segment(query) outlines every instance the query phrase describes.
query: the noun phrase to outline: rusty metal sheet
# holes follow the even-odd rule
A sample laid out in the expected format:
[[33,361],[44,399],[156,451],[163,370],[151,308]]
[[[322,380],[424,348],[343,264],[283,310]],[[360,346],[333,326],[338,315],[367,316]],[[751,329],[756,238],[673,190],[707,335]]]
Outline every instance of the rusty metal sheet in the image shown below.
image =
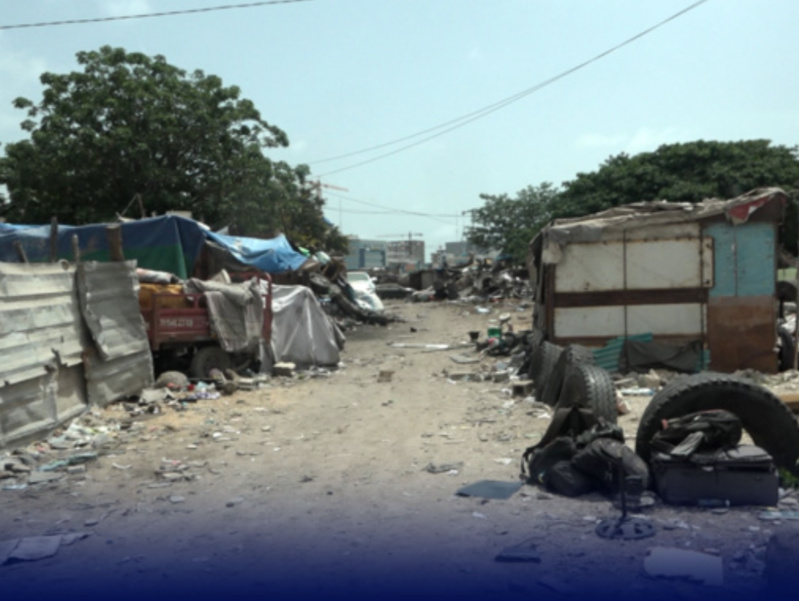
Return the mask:
[[89,402],[103,406],[122,398],[136,394],[153,383],[153,362],[144,322],[140,310],[138,298],[139,283],[135,273],[135,262],[118,262],[104,263],[88,262],[79,264],[77,278],[81,309],[97,348],[85,354],[85,369]]
[[0,365],[0,390],[6,386],[42,376],[59,364],[68,366],[81,364],[81,356],[86,338],[74,285],[74,268],[63,262],[55,264],[37,264],[33,265],[0,263],[0,354],[4,358]]
[[776,312],[773,296],[719,297],[709,299],[707,314],[707,334],[710,353],[711,370],[725,372],[733,372],[740,369],[753,369],[766,373],[776,373],[778,368],[776,318]]
[[138,300],[139,284],[135,271],[135,262],[112,262],[106,263],[89,262],[78,265],[77,279],[82,313],[102,359],[116,359],[150,349]]
[[1,388],[2,396],[0,402],[0,448],[25,441],[42,435],[84,412],[87,407],[82,365],[68,367],[62,366],[45,375]]

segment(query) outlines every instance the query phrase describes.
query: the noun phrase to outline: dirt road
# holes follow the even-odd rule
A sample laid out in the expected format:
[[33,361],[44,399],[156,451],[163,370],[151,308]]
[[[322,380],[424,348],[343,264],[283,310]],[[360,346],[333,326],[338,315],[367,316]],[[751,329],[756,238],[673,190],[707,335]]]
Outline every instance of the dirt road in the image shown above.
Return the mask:
[[[651,580],[643,571],[644,555],[655,546],[708,552],[722,557],[725,584],[746,596],[762,587],[762,550],[774,525],[758,520],[758,508],[711,510],[674,508],[658,504],[645,512],[658,529],[655,537],[639,541],[608,541],[595,536],[597,521],[620,513],[600,495],[568,500],[527,485],[509,499],[488,501],[454,495],[461,486],[483,480],[518,481],[520,455],[547,429],[548,418],[531,416],[531,403],[510,397],[508,383],[451,381],[443,372],[490,370],[499,359],[485,358],[476,364],[457,365],[450,357],[457,352],[475,355],[474,350],[440,351],[389,347],[389,343],[464,343],[470,330],[486,330],[501,312],[511,312],[517,331],[529,328],[529,310],[510,303],[492,305],[490,315],[478,314],[473,305],[388,303],[388,309],[406,320],[388,327],[361,327],[349,333],[341,368],[327,376],[272,380],[266,388],[193,404],[179,412],[169,409],[113,436],[83,473],[67,474],[60,481],[0,492],[0,539],[82,532],[92,534],[44,560],[0,566],[1,589],[32,599],[47,591],[126,594],[205,593],[248,591],[266,597],[290,591],[294,598],[342,592],[369,597],[414,593],[543,597],[612,590],[617,598],[651,598],[656,593],[693,598],[709,594],[702,584]],[[503,548],[532,540],[541,556],[539,563],[504,563],[493,560]],[[629,440],[635,437],[636,421],[648,398],[633,398],[633,413],[620,419]],[[114,424],[128,415],[117,404],[97,414],[95,424]],[[394,372],[390,382],[378,381],[381,370]],[[425,470],[430,464],[452,468],[438,473]]]

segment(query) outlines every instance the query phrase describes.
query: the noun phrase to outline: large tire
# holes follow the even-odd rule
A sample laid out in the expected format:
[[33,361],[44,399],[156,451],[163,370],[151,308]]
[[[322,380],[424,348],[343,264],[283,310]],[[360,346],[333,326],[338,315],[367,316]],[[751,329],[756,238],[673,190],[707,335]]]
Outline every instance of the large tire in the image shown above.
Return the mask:
[[545,341],[543,341],[533,355],[531,365],[530,376],[533,381],[535,393],[535,398],[540,401],[547,381],[550,377],[554,368],[563,349],[561,347]]
[[214,345],[199,347],[193,355],[190,368],[190,372],[193,378],[202,379],[208,378],[212,369],[217,369],[223,372],[232,367],[231,359],[228,353],[218,346]]
[[578,345],[567,345],[564,349],[557,361],[550,376],[546,382],[541,396],[540,401],[548,405],[553,407],[557,404],[565,379],[566,374],[570,367],[576,364],[583,364],[594,365],[595,363],[593,352],[586,347]]
[[799,424],[792,412],[779,398],[763,387],[736,376],[708,372],[676,378],[654,396],[641,417],[636,438],[636,453],[648,462],[651,456],[650,444],[653,436],[660,430],[662,421],[706,410],[725,410],[738,416],[744,428],[756,444],[771,454],[778,466],[799,474],[797,459],[799,455]]
[[775,295],[780,302],[797,302],[797,291],[796,284],[790,281],[782,280],[776,283],[776,290]]
[[616,424],[618,415],[616,389],[610,374],[599,366],[584,364],[575,364],[567,372],[557,404],[557,408],[567,408],[576,406],[589,409],[598,417],[602,418],[611,424]]

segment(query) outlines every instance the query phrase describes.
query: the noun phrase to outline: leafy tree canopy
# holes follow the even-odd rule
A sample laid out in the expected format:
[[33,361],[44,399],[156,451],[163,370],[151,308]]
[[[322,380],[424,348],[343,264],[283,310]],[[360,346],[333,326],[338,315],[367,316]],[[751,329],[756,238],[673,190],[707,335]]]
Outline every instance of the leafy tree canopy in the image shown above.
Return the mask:
[[13,104],[28,113],[21,127],[31,134],[29,139],[7,145],[0,161],[0,183],[7,185],[9,198],[0,211],[11,222],[44,223],[54,216],[62,223],[86,223],[108,221],[124,210],[138,194],[147,212],[162,214],[170,210],[187,210],[213,227],[231,225],[239,235],[271,235],[280,231],[305,244],[322,247],[331,241],[340,246],[344,238],[324,223],[320,202],[314,199],[305,184],[309,168],[270,161],[262,150],[289,146],[287,133],[264,120],[251,101],[243,98],[237,86],[225,86],[219,77],[196,70],[190,74],[168,63],[162,55],[152,57],[106,46],[97,51],[77,53],[77,60],[83,70],[64,74],[44,73],[40,79],[45,89],[40,103],[18,97]]
[[480,248],[500,250],[504,254],[511,255],[518,263],[523,263],[526,256],[530,241],[537,231],[551,219],[552,206],[558,194],[558,190],[551,184],[546,182],[536,186],[529,186],[519,191],[513,199],[505,194],[497,195],[481,194],[484,206],[474,210],[472,214],[473,224],[469,229],[467,235],[469,242]]
[[[753,140],[733,142],[701,141],[664,145],[655,151],[631,156],[624,153],[609,158],[594,172],[580,173],[572,180],[563,183],[563,189],[557,190],[547,183],[538,188],[528,187],[513,200],[503,196],[480,195],[486,205],[474,212],[476,224],[468,238],[473,242],[490,240],[495,247],[521,249],[522,244],[516,240],[516,233],[507,231],[514,228],[529,241],[550,219],[584,216],[619,205],[650,200],[665,200],[675,202],[698,202],[707,198],[732,198],[757,187],[778,186],[793,194],[799,187],[799,150],[795,147],[773,145],[767,140]],[[780,235],[783,245],[793,253],[797,254],[797,203],[791,202]],[[547,195],[531,193],[544,187]],[[521,260],[520,249],[510,253]]]

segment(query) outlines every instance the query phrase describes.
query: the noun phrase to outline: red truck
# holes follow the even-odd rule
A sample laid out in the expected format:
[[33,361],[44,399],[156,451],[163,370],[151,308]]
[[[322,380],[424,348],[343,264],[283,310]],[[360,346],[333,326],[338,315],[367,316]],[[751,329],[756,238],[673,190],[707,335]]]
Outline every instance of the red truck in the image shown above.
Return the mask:
[[[191,377],[201,379],[207,378],[211,369],[243,369],[258,360],[257,352],[232,354],[223,350],[213,334],[205,294],[153,293],[148,303],[140,305],[150,346],[152,350],[157,372],[178,369],[189,372]],[[271,340],[272,318],[272,281],[265,273],[259,277],[268,283],[267,292],[264,296],[264,313],[262,340],[268,344]]]

